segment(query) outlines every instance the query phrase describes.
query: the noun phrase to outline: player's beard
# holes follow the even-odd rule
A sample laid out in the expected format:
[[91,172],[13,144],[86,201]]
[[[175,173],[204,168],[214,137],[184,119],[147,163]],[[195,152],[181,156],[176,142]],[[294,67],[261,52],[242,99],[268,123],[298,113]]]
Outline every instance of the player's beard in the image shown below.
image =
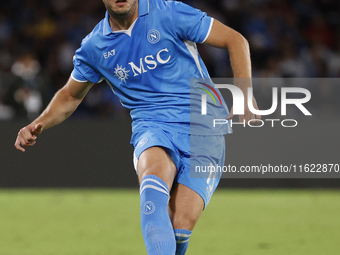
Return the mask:
[[103,0],[105,6],[107,10],[111,16],[116,17],[120,19],[131,16],[135,15],[133,14],[137,11],[138,1],[139,0]]

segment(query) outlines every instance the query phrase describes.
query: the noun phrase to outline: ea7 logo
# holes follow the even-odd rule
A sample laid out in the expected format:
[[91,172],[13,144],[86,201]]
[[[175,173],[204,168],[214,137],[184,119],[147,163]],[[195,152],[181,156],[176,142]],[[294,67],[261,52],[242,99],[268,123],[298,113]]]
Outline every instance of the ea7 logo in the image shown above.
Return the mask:
[[106,59],[115,55],[116,53],[114,48],[113,50],[103,53],[104,58]]

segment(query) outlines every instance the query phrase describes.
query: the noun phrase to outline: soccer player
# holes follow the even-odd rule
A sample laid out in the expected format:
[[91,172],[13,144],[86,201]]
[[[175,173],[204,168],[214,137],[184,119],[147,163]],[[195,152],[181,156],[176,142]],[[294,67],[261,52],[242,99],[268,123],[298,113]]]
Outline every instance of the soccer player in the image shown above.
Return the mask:
[[[203,210],[207,205],[219,182],[219,178],[190,178],[190,165],[194,162],[201,165],[223,165],[225,150],[224,134],[229,132],[227,125],[207,136],[204,123],[194,123],[199,129],[191,129],[190,116],[190,102],[191,78],[201,78],[206,81],[205,86],[213,89],[207,70],[197,51],[196,43],[204,43],[229,50],[233,70],[235,78],[251,78],[251,67],[248,43],[239,33],[208,16],[202,12],[178,1],[150,0],[102,0],[107,10],[105,17],[83,41],[74,58],[74,69],[66,85],[56,93],[48,106],[39,117],[30,124],[19,131],[15,144],[16,149],[25,152],[24,146],[33,146],[36,142],[37,136],[43,131],[62,122],[72,114],[94,84],[104,80],[110,85],[125,107],[131,110],[133,135],[130,142],[134,147],[134,161],[140,185],[141,227],[148,255],[160,254],[164,255],[185,254],[191,233]],[[216,115],[231,118],[224,101],[221,101],[222,107],[208,107]],[[258,118],[245,105],[245,113],[241,118],[247,120]],[[246,96],[246,89],[251,86],[251,82],[243,82],[238,85]],[[253,99],[255,107],[257,102]]]

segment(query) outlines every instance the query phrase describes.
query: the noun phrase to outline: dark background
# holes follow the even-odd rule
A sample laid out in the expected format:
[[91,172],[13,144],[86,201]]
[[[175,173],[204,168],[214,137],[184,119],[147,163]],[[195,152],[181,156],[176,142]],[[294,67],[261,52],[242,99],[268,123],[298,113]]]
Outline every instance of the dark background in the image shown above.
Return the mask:
[[[0,159],[0,187],[71,187],[86,188],[90,187],[103,188],[118,187],[122,188],[138,186],[137,179],[132,163],[132,148],[129,142],[131,131],[129,120],[119,122],[108,120],[81,120],[77,119],[67,121],[61,125],[46,131],[38,138],[38,143],[24,153],[17,151],[13,146],[17,130],[26,122],[11,122],[1,123],[1,131],[2,135],[0,139],[1,146]],[[257,165],[262,164],[283,165],[311,163],[340,163],[338,154],[340,150],[338,131],[340,127],[340,121],[325,120],[318,123],[306,120],[299,123],[298,127],[289,129],[265,127],[256,129],[248,128],[235,128],[235,134],[226,136],[227,152],[226,165]],[[338,178],[328,179],[303,179],[299,178],[279,179],[229,179],[225,174],[219,187],[239,188],[340,188],[340,172]]]
[[[42,111],[57,90],[65,84],[72,69],[72,58],[81,41],[104,16],[105,9],[101,0],[88,1],[72,0],[13,0],[0,2],[0,187],[137,187],[137,180],[132,164],[132,148],[129,143],[131,128],[128,114],[104,82],[93,87],[71,119],[59,126],[45,132],[39,137],[37,145],[23,153],[16,151],[13,146],[16,135],[20,128],[26,125]],[[299,77],[318,78],[340,78],[340,2],[335,0],[196,0],[185,2],[206,12],[211,16],[242,33],[250,43],[254,77],[269,78],[294,78]],[[302,122],[301,127],[292,130],[240,129],[227,139],[228,154],[227,159],[250,165],[271,159],[275,163],[282,164],[300,160],[304,163],[339,163],[339,144],[339,81],[335,86],[313,86],[311,105],[309,109],[313,109],[313,124]],[[223,179],[220,185],[225,187],[340,187],[339,179],[241,179]],[[207,66],[212,77],[232,77],[228,52],[198,44],[201,55]],[[271,101],[262,91],[268,91],[268,86],[253,86],[261,109],[267,109]]]

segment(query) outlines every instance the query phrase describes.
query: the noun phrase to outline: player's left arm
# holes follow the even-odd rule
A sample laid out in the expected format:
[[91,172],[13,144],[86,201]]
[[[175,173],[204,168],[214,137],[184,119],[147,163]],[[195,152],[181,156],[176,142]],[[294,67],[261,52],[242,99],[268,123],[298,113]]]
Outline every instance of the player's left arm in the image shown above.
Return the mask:
[[[205,43],[211,46],[215,47],[228,49],[230,56],[230,60],[237,86],[242,90],[245,97],[245,99],[247,98],[247,92],[249,87],[252,87],[252,83],[251,79],[252,75],[251,68],[251,61],[249,45],[248,41],[238,32],[231,28],[223,24],[217,20],[214,20],[212,28],[210,33]],[[245,101],[245,112],[244,116],[240,116],[240,121],[245,120],[247,122],[252,119],[260,119],[261,117],[250,112],[248,105],[246,99]],[[258,109],[257,103],[255,98],[253,95],[253,105],[255,109]],[[232,110],[228,118],[230,120],[233,116]]]

